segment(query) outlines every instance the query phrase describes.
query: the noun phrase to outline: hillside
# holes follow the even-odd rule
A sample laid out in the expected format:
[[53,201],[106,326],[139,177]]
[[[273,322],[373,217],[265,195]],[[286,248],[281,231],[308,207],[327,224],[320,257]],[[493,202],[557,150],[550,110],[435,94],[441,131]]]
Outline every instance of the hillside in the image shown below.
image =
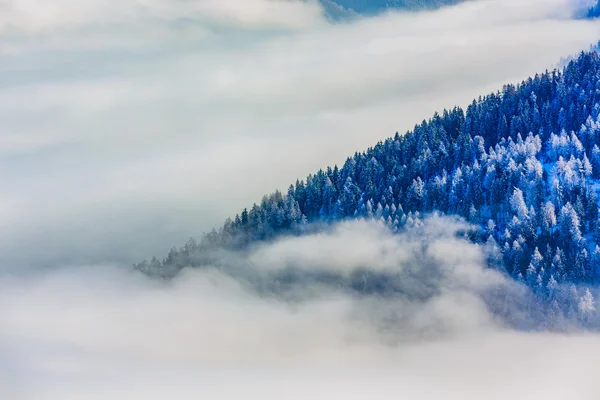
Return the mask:
[[411,132],[393,137],[349,158],[342,167],[327,168],[291,185],[286,194],[276,191],[226,222],[218,232],[214,230],[199,241],[192,240],[180,249],[173,248],[166,259],[140,263],[136,267],[150,274],[171,275],[186,266],[199,266],[215,261],[209,250],[215,248],[240,249],[255,241],[269,240],[284,234],[302,234],[315,222],[329,222],[358,218],[378,218],[396,230],[419,223],[421,216],[433,212],[460,216],[480,227],[472,239],[502,251],[502,267],[517,280],[524,281],[541,292],[547,292],[559,282],[591,282],[600,280],[600,229],[597,194],[600,183],[600,58],[596,52],[583,53],[562,71],[547,71],[516,85],[506,85],[499,91],[476,100],[465,110],[454,108],[419,124]]
[[343,7],[359,13],[371,13],[386,9],[392,8],[407,9],[411,10],[440,7],[441,6],[455,4],[464,0],[333,0],[334,2]]
[[412,11],[438,8],[443,6],[456,4],[465,0],[320,0],[328,15],[334,18],[339,18],[350,17],[358,14],[371,15],[379,13],[387,10],[394,9]]
[[[467,0],[320,0],[327,14],[334,19],[351,17],[359,14],[368,15],[372,15],[383,12],[387,10],[397,10],[414,11],[428,9],[434,9],[457,4]],[[584,7],[581,11],[582,16],[589,18],[596,18],[600,17],[600,1],[596,1],[596,4],[590,7]]]
[[600,17],[600,0],[598,0],[595,6],[589,8],[587,16],[589,18],[596,18]]

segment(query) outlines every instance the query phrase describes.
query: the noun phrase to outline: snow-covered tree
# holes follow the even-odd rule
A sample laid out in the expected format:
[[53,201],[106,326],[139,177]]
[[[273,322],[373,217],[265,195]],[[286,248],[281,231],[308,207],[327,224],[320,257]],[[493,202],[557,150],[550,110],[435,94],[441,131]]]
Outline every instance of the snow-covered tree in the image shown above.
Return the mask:
[[579,317],[581,321],[587,322],[592,315],[593,315],[596,310],[593,296],[589,288],[586,288],[583,296],[579,300],[578,307]]
[[517,216],[520,220],[525,220],[528,216],[528,209],[524,199],[523,193],[519,188],[515,188],[512,195],[510,199],[510,204],[512,208],[513,212],[515,212]]
[[580,221],[578,216],[575,210],[571,204],[568,201],[561,209],[558,224],[561,237],[564,242],[575,243],[579,242],[582,238],[582,235],[580,229]]

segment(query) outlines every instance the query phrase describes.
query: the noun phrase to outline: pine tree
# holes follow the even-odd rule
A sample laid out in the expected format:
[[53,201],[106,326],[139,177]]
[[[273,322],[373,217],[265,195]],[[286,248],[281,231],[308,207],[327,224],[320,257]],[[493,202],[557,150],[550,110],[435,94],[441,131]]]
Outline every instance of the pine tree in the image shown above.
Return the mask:
[[571,204],[568,202],[562,207],[559,219],[559,229],[561,237],[564,243],[575,243],[579,242],[582,238],[580,227],[580,221],[578,216],[575,210]]
[[596,245],[591,257],[590,262],[590,273],[592,277],[591,280],[595,282],[599,281],[600,275],[600,246]]
[[533,288],[536,286],[537,282],[538,273],[534,265],[530,263],[526,271],[526,283],[527,283],[529,287]]
[[578,306],[578,315],[580,320],[585,323],[588,323],[591,317],[596,311],[595,305],[594,298],[589,288],[586,288],[583,296],[579,299]]
[[513,212],[515,212],[517,216],[520,220],[524,220],[529,217],[528,210],[523,196],[523,192],[519,189],[515,188],[511,197],[510,202]]
[[547,202],[543,208],[542,215],[542,219],[541,230],[544,235],[550,236],[552,229],[557,225],[557,219],[555,213],[555,208],[553,202]]

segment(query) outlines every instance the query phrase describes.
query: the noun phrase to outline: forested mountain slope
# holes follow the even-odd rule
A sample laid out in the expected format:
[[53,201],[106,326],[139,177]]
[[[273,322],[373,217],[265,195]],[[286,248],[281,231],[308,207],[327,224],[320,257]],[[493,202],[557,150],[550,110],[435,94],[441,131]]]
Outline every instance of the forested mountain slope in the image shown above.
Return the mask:
[[595,6],[594,6],[589,9],[587,17],[590,18],[599,18],[600,16],[600,0],[598,0]]
[[437,8],[442,6],[456,4],[465,0],[321,0],[322,3],[328,5],[334,4],[339,6],[348,11],[363,14],[374,14],[389,9],[414,10],[428,9]]
[[571,61],[563,71],[548,71],[515,85],[506,85],[499,91],[476,100],[465,110],[454,108],[419,124],[411,132],[393,137],[349,158],[342,167],[327,168],[296,182],[284,193],[277,191],[227,221],[221,229],[207,234],[198,242],[191,240],[180,249],[173,248],[166,259],[140,263],[136,267],[150,274],[171,275],[186,266],[199,266],[214,262],[210,248],[240,249],[256,241],[268,240],[284,234],[301,234],[315,222],[330,222],[351,218],[377,218],[396,230],[408,225],[418,225],[423,215],[434,212],[460,216],[480,227],[471,239],[483,243],[500,255],[502,267],[516,279],[525,282],[540,293],[546,293],[561,282],[591,283],[600,280],[600,227],[597,192],[600,187],[600,58],[597,52],[588,52]]
[[[469,0],[320,0],[320,2],[329,16],[335,19],[350,17],[361,14],[364,15],[372,15],[391,10],[418,11],[416,10],[434,9],[446,6],[453,5]],[[600,17],[600,0],[597,0],[596,5],[589,7],[582,7],[582,16],[589,18],[596,18]]]

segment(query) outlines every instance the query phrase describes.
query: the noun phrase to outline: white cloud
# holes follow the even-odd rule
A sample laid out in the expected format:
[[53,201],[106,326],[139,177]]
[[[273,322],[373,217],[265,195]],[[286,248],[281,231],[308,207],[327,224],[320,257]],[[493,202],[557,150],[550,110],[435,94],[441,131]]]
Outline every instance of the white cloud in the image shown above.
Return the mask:
[[[292,266],[306,272],[316,269],[335,271],[357,269],[352,265],[345,266],[356,245],[348,236],[360,237],[365,252],[372,251],[373,262],[359,268],[368,269],[386,260],[392,262],[398,284],[406,286],[388,298],[362,296],[310,281],[297,281],[296,297],[289,302],[263,292],[260,296],[246,278],[235,273],[237,267],[246,268],[245,262],[214,269],[188,270],[171,282],[155,282],[124,268],[106,266],[0,272],[0,396],[28,400],[95,398],[136,399],[175,397],[184,399],[202,397],[228,399],[241,398],[334,398],[387,398],[397,396],[413,398],[500,399],[508,398],[583,399],[594,397],[592,358],[586,357],[597,349],[597,336],[520,333],[506,328],[491,314],[485,294],[501,286],[514,296],[526,295],[524,288],[482,265],[481,247],[455,237],[456,221],[445,219],[428,220],[422,230],[394,236],[379,227],[360,222],[349,223],[316,237],[330,243],[317,248],[302,238],[286,240],[285,244],[264,245],[247,257],[254,263],[256,277],[267,278],[280,259],[280,269]],[[450,244],[455,248],[450,259],[444,247]],[[314,252],[307,258],[298,257],[298,253]],[[412,250],[408,257],[404,254],[406,245]],[[388,249],[383,256],[377,247]]]
[[396,13],[339,24],[327,23],[315,3],[256,0],[249,2],[178,1],[72,2],[63,0],[44,4],[20,0],[10,2],[10,13],[0,17],[0,52],[3,56],[0,77],[0,201],[3,218],[0,224],[0,258],[28,263],[46,261],[76,263],[108,260],[128,261],[165,252],[170,246],[207,230],[275,188],[284,188],[297,178],[336,162],[398,131],[402,132],[438,110],[468,103],[474,97],[550,67],[563,56],[587,47],[600,36],[598,23],[571,19],[574,3],[564,0],[515,1],[483,0],[425,13]]
[[[246,284],[214,270],[190,271],[169,284],[158,284],[118,267],[59,268],[55,266],[136,260],[158,254],[215,224],[268,192],[366,147],[431,115],[435,110],[469,102],[474,97],[547,68],[563,56],[586,47],[600,36],[598,23],[571,19],[574,3],[564,0],[515,1],[479,0],[429,13],[385,15],[336,25],[326,22],[315,2],[248,1],[56,1],[0,0],[0,261],[0,397],[31,400],[97,398],[253,398],[338,398],[395,397],[432,398],[594,398],[592,361],[578,355],[593,353],[597,337],[515,333],[501,326],[488,310],[483,294],[493,285],[505,286],[519,296],[524,290],[482,266],[481,250],[449,235],[456,226],[430,221],[423,233],[431,242],[425,253],[415,237],[391,237],[383,229],[359,223],[342,225],[331,233],[282,241],[255,249],[243,264],[254,265],[261,280],[280,267],[301,267],[306,274],[324,269],[347,277],[359,267],[398,275],[392,282],[405,294],[390,302],[353,296],[308,283],[294,294],[316,296],[294,304],[257,296]],[[23,269],[40,264],[47,270]],[[417,294],[432,296],[416,301]]]
[[79,29],[102,29],[120,27],[129,23],[150,22],[157,24],[164,22],[180,23],[187,21],[211,22],[220,25],[245,28],[289,28],[296,29],[309,27],[323,18],[320,9],[315,1],[304,2],[299,0],[284,1],[272,0],[230,0],[226,2],[215,0],[150,0],[108,1],[92,0],[84,2],[69,0],[62,0],[40,3],[33,0],[3,0],[0,4],[0,33],[7,33],[13,35],[41,35],[63,32],[71,33]]

